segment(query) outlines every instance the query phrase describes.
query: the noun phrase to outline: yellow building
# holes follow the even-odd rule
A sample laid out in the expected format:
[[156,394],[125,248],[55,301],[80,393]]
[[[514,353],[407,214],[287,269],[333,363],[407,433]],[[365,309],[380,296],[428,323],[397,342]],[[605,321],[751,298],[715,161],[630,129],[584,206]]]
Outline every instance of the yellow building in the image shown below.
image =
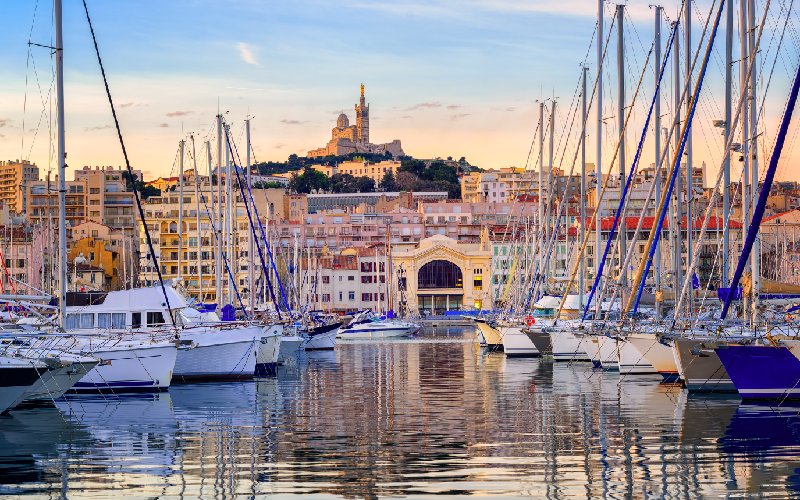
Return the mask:
[[401,165],[400,161],[389,160],[373,163],[361,160],[350,161],[342,162],[333,168],[333,173],[344,174],[349,174],[355,177],[369,177],[377,184],[381,182],[387,172],[391,172],[394,176]]
[[91,237],[85,237],[74,241],[68,255],[68,262],[77,266],[78,271],[88,271],[89,267],[102,270],[103,278],[101,282],[93,281],[99,288],[97,289],[107,291],[120,289],[122,284],[120,273],[120,253],[113,249],[108,241]]
[[[424,239],[414,245],[394,245],[391,252],[392,267],[396,275],[400,271],[404,287],[409,309],[418,309],[421,314],[441,314],[449,310],[459,310],[488,309],[492,308],[491,283],[491,268],[492,252],[488,234],[485,230],[479,243],[462,243],[443,235],[435,235]],[[393,293],[394,310],[401,310],[400,293]]]

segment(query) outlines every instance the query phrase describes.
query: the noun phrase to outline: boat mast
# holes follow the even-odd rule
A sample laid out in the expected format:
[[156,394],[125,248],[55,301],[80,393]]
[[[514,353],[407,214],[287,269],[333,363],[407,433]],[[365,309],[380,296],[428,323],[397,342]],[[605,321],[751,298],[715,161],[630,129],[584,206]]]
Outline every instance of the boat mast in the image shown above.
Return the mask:
[[[686,155],[686,189],[687,197],[686,201],[687,225],[686,239],[687,247],[687,265],[692,262],[693,220],[693,176],[692,153],[692,128],[690,123],[687,130],[687,138],[685,147]],[[691,10],[692,0],[685,0],[684,9],[685,59],[685,73],[686,85],[691,89],[692,81],[692,60],[691,39],[691,23],[692,15]],[[691,316],[693,308],[693,296],[690,294],[688,299],[687,310]],[[690,104],[687,99],[686,104],[687,113],[690,108]],[[677,298],[678,291],[676,288],[675,293]]]
[[[216,238],[215,266],[216,282],[216,303],[221,306],[222,296],[222,278],[225,274],[222,269],[222,210],[218,208],[217,213],[218,224],[216,226],[217,237]],[[216,172],[217,194],[217,203],[221,205],[222,201],[221,181],[222,163],[222,114],[217,114],[217,165]],[[216,206],[213,197],[213,184],[212,187],[212,211]],[[211,170],[211,162],[209,162],[209,167]]]
[[56,67],[57,132],[57,157],[59,172],[58,176],[59,190],[59,327],[63,331],[66,325],[67,255],[66,226],[66,180],[65,122],[64,109],[63,51],[62,14],[62,0],[54,0],[55,47]]
[[[725,87],[725,117],[724,129],[725,145],[730,143],[732,111],[732,72],[733,24],[733,1],[728,1],[726,8]],[[720,282],[722,287],[729,287],[730,248],[729,225],[730,199],[730,152],[726,152],[723,168],[723,187],[722,191],[723,199],[723,232],[722,236],[723,244],[723,251]]]
[[183,257],[182,253],[183,249],[183,202],[184,180],[184,164],[185,144],[185,140],[181,139],[179,145],[180,149],[179,172],[179,203],[178,226],[178,274],[177,272],[178,281],[180,282],[182,275],[182,269]]
[[[757,144],[758,130],[757,87],[757,52],[755,48],[755,33],[756,29],[755,10],[755,0],[748,0],[748,17],[749,23],[747,32],[749,49],[749,55],[753,60],[750,78],[750,136],[752,141],[751,148],[751,176],[752,206],[755,207],[758,198],[759,186],[758,149]],[[754,325],[758,320],[758,297],[760,290],[760,276],[761,240],[758,232],[755,237],[751,261],[752,287],[752,321]]]
[[[546,211],[546,225],[548,232],[548,241],[545,248],[550,245],[550,240],[553,239],[552,252],[557,254],[557,229],[560,221],[555,220],[551,222],[551,199],[557,198],[556,188],[553,182],[554,148],[554,138],[556,111],[556,100],[554,96],[551,106],[550,126],[549,137],[549,164],[547,172],[548,200]],[[548,265],[547,270],[549,278],[554,276],[555,263],[556,259],[548,255],[546,257]]]
[[[742,242],[746,239],[749,223],[750,204],[749,143],[749,108],[745,105],[742,110],[740,119],[742,139],[741,144],[742,170],[741,192],[742,214]],[[748,64],[744,64],[744,59],[748,57],[747,20],[747,0],[740,0],[740,17],[739,21],[740,51],[740,91],[748,100],[748,81],[747,68]],[[742,295],[743,315],[746,318],[750,310],[750,297]]]
[[197,167],[196,146],[193,134],[191,137],[192,145],[192,153],[195,181],[195,200],[196,222],[196,246],[197,254],[196,262],[198,277],[198,301],[203,303],[203,273],[202,264],[203,260],[202,255],[202,240],[200,202],[200,175]]
[[[254,253],[254,236],[248,230],[248,286],[251,314],[255,314],[255,305],[254,278],[254,274],[253,269],[254,261],[253,257]],[[251,155],[250,122],[249,116],[245,121],[246,129],[246,162],[247,166],[246,179],[248,192],[251,192],[252,188]],[[242,203],[248,203],[244,199]]]
[[[676,166],[678,170],[674,183],[674,196],[671,213],[673,217],[670,226],[670,234],[672,242],[673,264],[673,306],[677,308],[677,295],[682,282],[682,229],[681,225],[682,213],[680,199],[681,190],[680,157]],[[676,35],[674,41],[673,77],[674,85],[674,104],[673,111],[675,123],[675,130],[680,130],[681,111],[682,107],[680,77],[680,37]],[[674,135],[674,145],[675,151],[680,150],[681,138],[679,133]],[[687,95],[687,102],[691,96]],[[687,89],[692,88],[687,85]]]
[[[603,0],[598,0],[598,24],[597,59],[597,91],[596,93],[597,105],[596,113],[597,117],[596,146],[595,179],[596,183],[595,192],[595,250],[594,254],[595,264],[595,277],[600,274],[601,263],[599,258],[599,254],[602,242],[602,213],[600,205],[600,196],[602,181],[602,149],[603,109],[602,105],[603,93],[603,69],[602,65],[603,59]],[[601,307],[599,299],[595,304],[595,319],[600,315]]]
[[[582,230],[586,223],[586,127],[588,115],[587,114],[587,79],[588,67],[584,65],[582,75],[582,127],[581,150],[581,168],[580,201],[580,226]],[[584,303],[586,265],[585,255],[582,251],[578,257],[580,259],[579,296],[579,305],[582,310]]]
[[225,140],[225,216],[226,230],[223,235],[225,239],[226,257],[227,264],[230,268],[228,283],[227,291],[229,304],[234,304],[234,287],[235,283],[232,282],[238,273],[237,265],[238,259],[235,258],[233,250],[233,232],[235,228],[233,213],[233,200],[231,166],[230,149],[230,128],[227,123],[223,123]]
[[[545,202],[544,199],[544,110],[544,102],[540,102],[539,105],[539,194],[539,225],[540,247],[539,264],[538,268],[540,276],[535,276],[535,278],[540,280],[544,273],[545,258],[544,251],[546,244],[546,229],[544,211]],[[534,301],[538,300],[538,297],[534,297]]]
[[[619,180],[620,200],[623,197],[626,183],[625,167],[626,163],[625,152],[625,75],[624,68],[625,64],[624,57],[625,52],[624,47],[624,5],[620,4],[616,7],[618,35],[617,46],[618,78],[618,106],[619,144]],[[627,285],[627,272],[621,258],[625,253],[627,246],[626,242],[627,232],[627,226],[624,215],[621,219],[621,225],[618,238],[619,241],[620,271],[620,283],[622,292],[620,295],[621,301],[624,302],[624,290]]]
[[[654,133],[655,151],[654,174],[655,206],[659,206],[661,202],[661,128],[660,105],[661,98],[660,94],[661,68],[662,64],[661,59],[661,26],[662,6],[655,5],[655,10],[654,61],[654,71],[656,94],[654,102]],[[661,251],[659,242],[656,247],[654,258],[654,274],[655,288],[658,292],[661,288]],[[661,318],[661,302],[656,299],[656,317]]]

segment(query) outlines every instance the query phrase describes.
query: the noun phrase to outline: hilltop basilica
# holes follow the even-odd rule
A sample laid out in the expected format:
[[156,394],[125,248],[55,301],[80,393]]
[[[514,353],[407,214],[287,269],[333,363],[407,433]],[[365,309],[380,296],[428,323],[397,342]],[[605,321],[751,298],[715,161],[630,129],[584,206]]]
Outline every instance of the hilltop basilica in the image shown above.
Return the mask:
[[353,153],[383,153],[387,151],[396,157],[404,155],[400,140],[396,140],[383,144],[373,144],[369,142],[369,105],[365,102],[364,85],[361,83],[359,104],[355,105],[356,125],[350,125],[349,119],[346,114],[342,113],[338,116],[336,124],[331,133],[331,139],[325,147],[312,150],[308,152],[307,157],[321,157],[333,155],[338,156]]

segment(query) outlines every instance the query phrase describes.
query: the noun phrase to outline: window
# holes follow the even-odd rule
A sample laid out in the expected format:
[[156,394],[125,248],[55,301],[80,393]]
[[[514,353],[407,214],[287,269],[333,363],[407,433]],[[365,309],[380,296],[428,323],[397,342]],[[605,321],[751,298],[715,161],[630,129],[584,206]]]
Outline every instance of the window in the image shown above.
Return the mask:
[[17,259],[17,267],[21,268],[25,267],[25,259]]
[[136,329],[141,327],[141,312],[133,312],[131,316],[131,324],[132,328]]
[[147,312],[147,326],[157,326],[165,324],[163,313],[160,311],[156,311],[154,312]]
[[65,329],[77,329],[80,325],[80,321],[79,314],[71,313],[73,314],[67,314]]
[[325,284],[329,284],[330,282],[330,277],[328,276],[322,276],[322,283]]
[[478,276],[477,275],[474,279],[473,284],[473,289],[477,291],[481,291],[482,289],[482,277]]
[[112,313],[112,320],[111,327],[114,329],[124,329],[125,327],[126,313]]
[[331,301],[330,294],[322,294],[322,301],[328,303]]
[[97,324],[98,328],[111,328],[111,313],[98,313],[97,318]]
[[355,293],[354,291],[350,291],[349,293],[348,291],[348,297],[349,301],[354,301],[355,299]]
[[339,294],[339,301],[342,301],[343,299],[343,292],[340,291]]
[[473,274],[478,275],[482,275],[482,269],[478,268],[480,269],[475,269],[473,270]]
[[81,313],[80,316],[80,328],[94,328],[94,314],[90,313]]
[[362,298],[361,300],[365,302],[373,300],[372,299],[372,294],[370,293],[362,293]]
[[445,288],[462,288],[463,284],[462,277],[462,272],[458,266],[448,261],[440,260],[434,260],[422,266],[418,272],[418,289]]
[[348,281],[355,281],[355,276],[353,275],[348,275]]

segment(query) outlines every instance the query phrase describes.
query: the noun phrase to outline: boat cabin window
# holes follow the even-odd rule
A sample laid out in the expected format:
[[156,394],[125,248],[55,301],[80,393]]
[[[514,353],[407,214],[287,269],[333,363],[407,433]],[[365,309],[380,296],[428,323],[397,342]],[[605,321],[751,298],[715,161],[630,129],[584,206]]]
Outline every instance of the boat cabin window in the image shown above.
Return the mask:
[[79,314],[75,313],[70,313],[72,314],[67,314],[65,325],[65,329],[76,329],[80,328],[80,321]]
[[94,314],[90,313],[81,313],[80,316],[80,328],[94,328]]
[[111,326],[114,329],[124,329],[126,325],[125,326],[126,320],[126,313],[112,313],[111,318],[112,319]]
[[163,313],[160,311],[156,311],[154,312],[147,312],[147,326],[159,326],[165,324]]
[[98,313],[97,318],[97,324],[98,328],[111,328],[111,313]]
[[134,312],[132,313],[131,314],[131,328],[136,329],[141,327],[141,312]]

